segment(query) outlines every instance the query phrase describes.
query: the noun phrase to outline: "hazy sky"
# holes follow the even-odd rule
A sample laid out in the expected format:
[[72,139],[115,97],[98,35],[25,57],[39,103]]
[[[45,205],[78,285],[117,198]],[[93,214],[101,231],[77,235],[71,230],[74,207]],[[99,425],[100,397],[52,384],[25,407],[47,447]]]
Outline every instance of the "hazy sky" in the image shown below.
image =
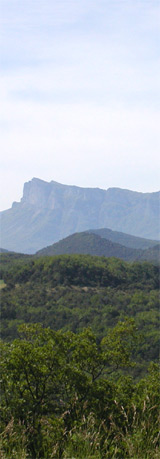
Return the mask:
[[66,184],[72,184],[85,187],[119,187],[146,192],[157,191],[159,187],[160,127],[160,55],[159,51],[160,35],[160,0],[0,0],[0,33],[1,45],[0,68],[0,136],[1,166],[1,210],[10,207],[12,202],[21,198],[24,182],[36,177],[48,181],[53,180]]

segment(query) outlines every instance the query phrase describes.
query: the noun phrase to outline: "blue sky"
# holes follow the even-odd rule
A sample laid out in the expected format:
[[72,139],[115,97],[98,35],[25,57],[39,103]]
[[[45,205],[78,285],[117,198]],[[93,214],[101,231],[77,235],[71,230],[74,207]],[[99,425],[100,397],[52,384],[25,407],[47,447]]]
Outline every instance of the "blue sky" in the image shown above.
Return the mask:
[[21,199],[24,182],[33,177],[86,187],[120,187],[145,192],[157,191],[159,189],[160,113],[159,97],[160,91],[160,57],[159,53],[160,33],[160,1],[152,0],[44,0],[0,0],[0,32],[1,48],[0,71],[0,139],[1,161],[1,184],[2,188],[0,210],[9,208],[13,201]]

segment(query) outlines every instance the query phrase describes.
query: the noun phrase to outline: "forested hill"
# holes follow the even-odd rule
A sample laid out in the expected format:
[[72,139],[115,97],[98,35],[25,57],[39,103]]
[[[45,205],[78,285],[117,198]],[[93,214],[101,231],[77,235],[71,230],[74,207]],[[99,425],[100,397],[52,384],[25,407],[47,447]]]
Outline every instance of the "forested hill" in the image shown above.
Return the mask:
[[144,262],[139,262],[128,263],[118,259],[83,255],[65,255],[50,257],[41,257],[36,259],[32,257],[22,257],[14,260],[12,254],[12,264],[8,254],[3,254],[1,270],[1,334],[4,339],[11,340],[17,336],[17,328],[19,324],[41,322],[43,326],[50,327],[55,330],[70,330],[77,333],[90,326],[99,339],[106,335],[109,328],[117,324],[118,320],[125,320],[125,317],[134,318],[139,331],[143,336],[138,348],[136,373],[142,373],[150,360],[158,359],[159,339],[158,316],[159,312],[159,269],[150,263]]
[[75,186],[62,185],[54,181],[49,183],[35,178],[29,182],[25,183],[24,188],[23,196],[20,203],[14,202],[11,209],[1,212],[1,246],[6,249],[13,251],[27,253],[34,253],[42,248],[52,244],[76,232],[80,232],[94,228],[107,228],[141,237],[159,240],[159,192],[149,193],[142,193],[116,188],[110,188],[106,190],[95,188],[82,188]]
[[116,258],[111,258],[82,255],[68,255],[41,257],[23,256],[18,254],[2,253],[1,258],[1,342],[1,397],[0,448],[3,459],[22,458],[65,458],[69,457],[94,459],[111,458],[118,452],[117,458],[158,459],[159,374],[158,369],[159,343],[159,267],[147,262],[126,262]]
[[153,246],[153,247],[145,250],[129,248],[107,239],[98,234],[90,232],[86,232],[76,233],[50,246],[38,251],[36,255],[41,256],[46,256],[66,254],[86,254],[100,256],[112,257],[116,257],[125,260],[125,261],[144,260],[160,263],[160,245]]
[[99,235],[100,236],[115,243],[117,243],[126,247],[143,250],[154,247],[155,246],[160,243],[158,240],[153,240],[134,236],[130,234],[124,233],[125,232],[114,231],[108,228],[101,228],[99,229],[92,229],[88,230],[88,232]]
[[14,285],[21,283],[26,284],[27,282],[39,284],[46,283],[53,287],[59,285],[70,285],[104,287],[108,286],[112,287],[139,288],[158,288],[159,284],[159,268],[149,263],[144,262],[140,263],[136,262],[131,263],[127,263],[113,257],[109,258],[86,255],[66,255],[35,258],[36,257],[26,257],[25,263],[23,262],[23,258],[20,257],[20,262],[15,263],[13,267],[10,265],[7,270],[5,266],[5,254],[3,254],[3,260],[1,272],[1,275],[6,283],[10,282]]
[[37,252],[37,255],[50,255],[73,254],[77,253],[78,254],[85,254],[110,257],[114,256],[126,260],[134,260],[142,252],[135,249],[125,247],[117,243],[113,243],[113,242],[102,237],[96,234],[89,232],[82,232],[80,233],[76,233],[56,243]]

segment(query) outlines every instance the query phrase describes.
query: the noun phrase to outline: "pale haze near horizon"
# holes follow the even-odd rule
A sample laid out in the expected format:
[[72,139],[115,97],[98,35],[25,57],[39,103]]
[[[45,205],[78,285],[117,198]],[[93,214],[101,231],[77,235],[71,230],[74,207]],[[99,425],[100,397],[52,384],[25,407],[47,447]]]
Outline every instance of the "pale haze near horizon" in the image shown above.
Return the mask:
[[160,31],[160,1],[100,0],[78,0],[74,1],[54,0],[39,1],[35,0],[24,2],[20,0],[0,0],[1,44],[0,79],[0,139],[1,161],[1,189],[0,210],[10,208],[13,201],[19,201],[22,196],[24,182],[36,177],[46,181],[53,180],[64,184],[100,188],[119,187],[144,192],[159,191],[159,167],[160,137],[159,132],[160,108],[159,104],[160,84],[160,58],[159,53]]

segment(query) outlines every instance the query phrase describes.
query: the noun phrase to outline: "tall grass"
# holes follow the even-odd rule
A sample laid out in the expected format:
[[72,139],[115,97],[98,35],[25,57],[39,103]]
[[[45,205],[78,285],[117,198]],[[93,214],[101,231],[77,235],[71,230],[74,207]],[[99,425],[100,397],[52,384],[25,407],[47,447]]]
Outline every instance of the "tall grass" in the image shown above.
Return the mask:
[[[28,431],[21,422],[17,426],[12,418],[0,436],[0,459],[47,459],[51,458],[58,459],[123,459],[127,458],[132,459],[159,459],[160,453],[158,446],[158,436],[155,436],[155,425],[152,425],[151,414],[155,407],[150,408],[148,413],[145,413],[146,409],[144,402],[143,413],[139,413],[135,405],[133,406],[132,417],[124,410],[123,406],[119,406],[119,413],[125,420],[125,427],[118,427],[113,414],[110,415],[110,426],[108,430],[105,421],[98,422],[92,412],[87,416],[83,415],[81,420],[75,423],[72,429],[67,432],[60,421],[58,426],[52,421],[41,419],[42,449],[37,453],[37,457],[33,458],[29,450]],[[157,419],[157,426],[160,421]]]
[[13,418],[12,418],[1,434],[0,437],[0,459],[25,459],[29,458],[29,454],[27,452],[27,443],[28,443],[26,430],[23,425],[19,421],[18,425],[15,425],[14,420]]

